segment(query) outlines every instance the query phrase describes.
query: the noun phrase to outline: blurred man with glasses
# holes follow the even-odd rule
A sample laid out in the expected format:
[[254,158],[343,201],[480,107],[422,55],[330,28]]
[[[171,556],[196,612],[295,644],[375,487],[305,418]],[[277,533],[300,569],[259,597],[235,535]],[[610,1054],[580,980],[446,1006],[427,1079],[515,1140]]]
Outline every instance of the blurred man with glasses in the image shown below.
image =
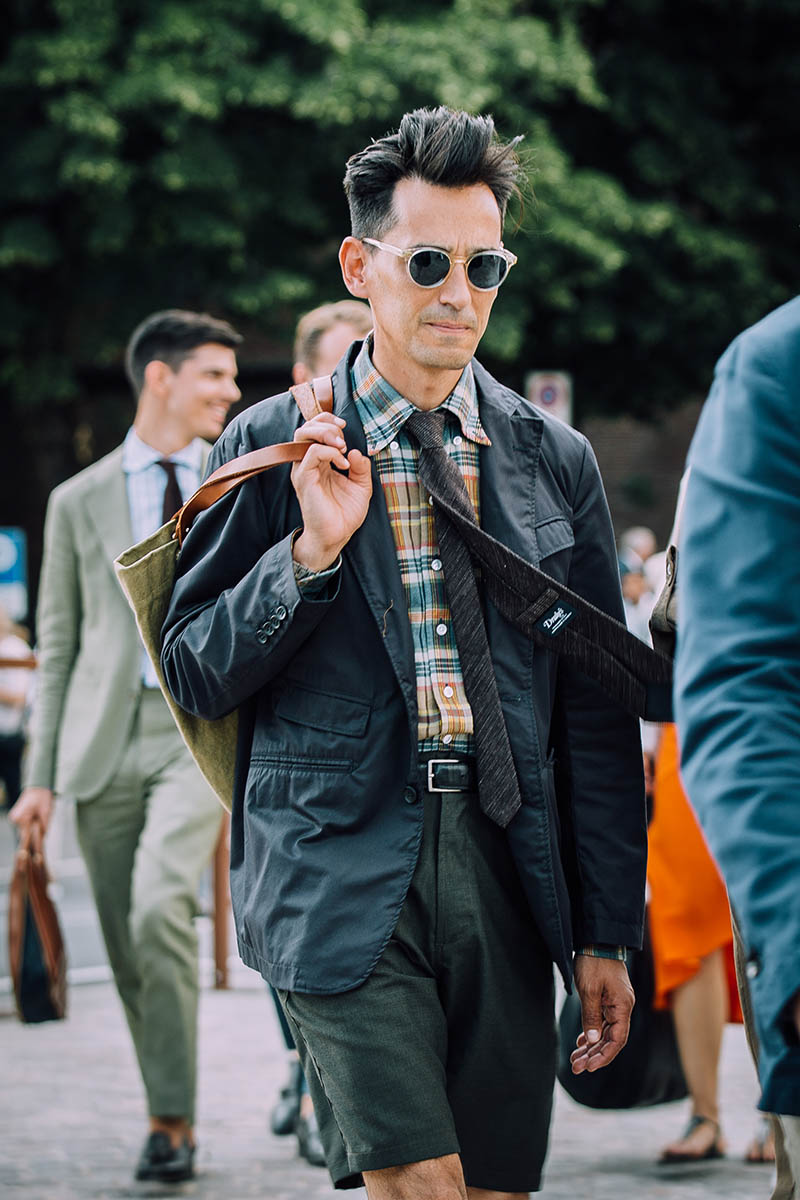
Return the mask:
[[[441,108],[407,113],[398,128],[349,159],[345,181],[353,228],[339,251],[344,284],[372,307],[373,333],[342,358],[333,375],[333,410],[304,423],[288,393],[250,409],[234,422],[213,452],[214,467],[265,443],[292,439],[310,444],[300,464],[252,480],[199,518],[183,545],[161,659],[172,694],[184,708],[209,718],[243,706],[232,832],[232,891],[241,954],[278,989],[309,1079],[329,1169],[337,1188],[366,1187],[370,1200],[511,1200],[538,1189],[548,1136],[554,1074],[553,961],[582,996],[584,1032],[572,1059],[575,1071],[603,1067],[625,1045],[633,999],[625,964],[626,947],[640,945],[645,863],[645,813],[638,724],[559,656],[537,649],[501,616],[487,596],[487,572],[475,576],[453,512],[622,621],[615,543],[594,456],[582,435],[533,408],[486,372],[473,356],[515,257],[502,243],[503,220],[520,172],[514,145],[498,139],[491,119]],[[571,618],[564,609],[541,614],[553,629]]]

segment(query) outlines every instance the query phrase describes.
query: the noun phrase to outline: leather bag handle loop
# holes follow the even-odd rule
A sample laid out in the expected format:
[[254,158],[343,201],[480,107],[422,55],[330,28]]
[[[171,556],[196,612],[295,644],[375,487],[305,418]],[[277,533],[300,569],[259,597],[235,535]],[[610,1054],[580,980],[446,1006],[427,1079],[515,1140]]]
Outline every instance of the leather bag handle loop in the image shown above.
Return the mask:
[[[271,445],[242,455],[219,467],[184,504],[177,515],[174,536],[180,546],[198,514],[206,509],[242,483],[278,465],[297,462],[302,460],[311,442],[290,442]],[[315,378],[312,383],[296,384],[289,389],[303,416],[307,421],[319,413],[333,411],[333,392],[331,376]]]

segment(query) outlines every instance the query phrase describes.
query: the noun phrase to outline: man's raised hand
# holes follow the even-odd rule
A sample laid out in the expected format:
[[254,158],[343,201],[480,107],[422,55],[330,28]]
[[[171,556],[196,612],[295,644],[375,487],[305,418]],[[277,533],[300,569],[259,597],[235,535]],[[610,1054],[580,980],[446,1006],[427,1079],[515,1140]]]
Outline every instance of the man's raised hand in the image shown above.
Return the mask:
[[371,465],[368,458],[355,448],[347,453],[342,431],[345,424],[343,419],[331,413],[320,413],[297,429],[294,440],[312,443],[303,459],[292,467],[291,477],[299,502],[303,519],[303,530],[294,543],[293,558],[311,571],[323,571],[335,562],[341,550],[365,519],[372,491]]

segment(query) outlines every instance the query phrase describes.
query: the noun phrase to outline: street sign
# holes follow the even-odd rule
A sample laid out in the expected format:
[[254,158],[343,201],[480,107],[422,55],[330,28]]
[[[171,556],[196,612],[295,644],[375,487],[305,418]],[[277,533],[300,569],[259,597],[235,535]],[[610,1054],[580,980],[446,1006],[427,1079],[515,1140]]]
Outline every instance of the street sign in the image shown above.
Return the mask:
[[525,383],[526,398],[535,406],[548,411],[566,423],[572,425],[572,377],[569,373],[553,371],[537,371],[528,373]]
[[19,527],[0,527],[0,604],[14,621],[24,621],[28,612],[27,564],[27,546],[25,532]]

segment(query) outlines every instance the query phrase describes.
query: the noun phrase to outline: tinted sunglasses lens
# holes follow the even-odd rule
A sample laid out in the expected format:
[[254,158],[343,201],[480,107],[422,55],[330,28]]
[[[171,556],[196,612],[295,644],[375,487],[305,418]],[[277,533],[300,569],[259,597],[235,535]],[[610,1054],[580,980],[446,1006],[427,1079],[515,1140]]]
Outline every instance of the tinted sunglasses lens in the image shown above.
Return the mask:
[[508,264],[504,256],[491,252],[486,252],[475,255],[470,261],[467,268],[468,277],[472,285],[479,290],[492,290],[500,285],[508,272]]
[[448,275],[450,268],[450,259],[443,251],[423,249],[414,253],[408,261],[409,272],[413,281],[423,287],[432,287],[442,282]]

